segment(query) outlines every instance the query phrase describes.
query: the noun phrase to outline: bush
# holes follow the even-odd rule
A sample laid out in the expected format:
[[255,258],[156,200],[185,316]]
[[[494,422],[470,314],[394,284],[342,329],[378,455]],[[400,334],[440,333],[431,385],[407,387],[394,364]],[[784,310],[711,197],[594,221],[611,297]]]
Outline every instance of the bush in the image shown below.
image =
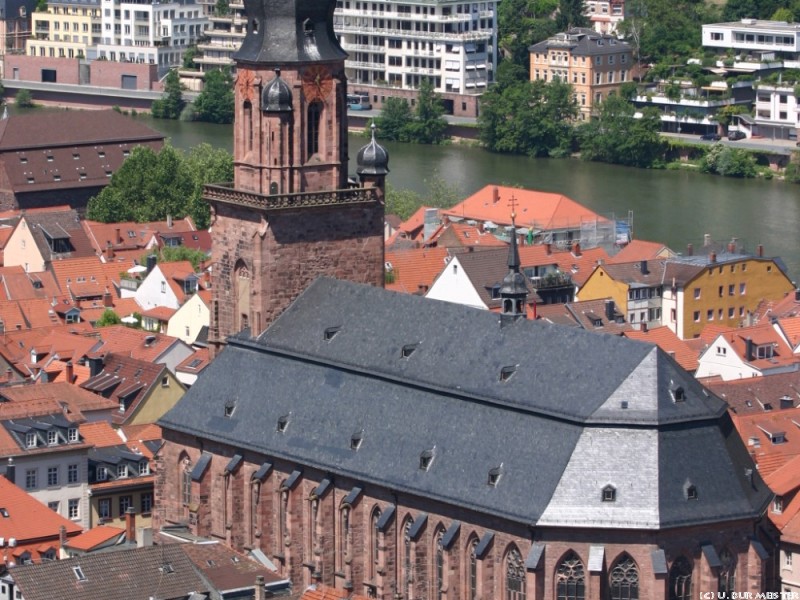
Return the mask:
[[29,108],[35,106],[32,95],[30,91],[26,89],[20,89],[17,93],[15,99],[15,103],[17,107],[24,108]]

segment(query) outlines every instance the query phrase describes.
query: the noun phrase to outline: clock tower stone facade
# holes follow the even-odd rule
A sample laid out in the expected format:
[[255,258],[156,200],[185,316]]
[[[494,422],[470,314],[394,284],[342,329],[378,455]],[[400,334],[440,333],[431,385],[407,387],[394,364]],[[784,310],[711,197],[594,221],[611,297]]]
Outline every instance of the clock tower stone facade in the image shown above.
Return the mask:
[[247,34],[236,56],[234,148],[234,183],[207,186],[204,195],[212,209],[213,264],[212,279],[213,299],[209,341],[215,354],[225,342],[226,337],[246,329],[256,337],[316,278],[323,275],[381,286],[384,280],[383,222],[385,177],[388,172],[388,154],[373,140],[358,152],[358,183],[348,178],[346,81],[344,63],[346,56],[333,33],[334,0],[246,0]]

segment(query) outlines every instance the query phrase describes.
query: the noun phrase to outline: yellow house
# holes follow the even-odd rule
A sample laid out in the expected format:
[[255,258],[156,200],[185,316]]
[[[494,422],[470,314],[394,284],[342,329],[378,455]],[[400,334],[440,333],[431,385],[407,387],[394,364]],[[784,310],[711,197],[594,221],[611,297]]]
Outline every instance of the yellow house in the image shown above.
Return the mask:
[[26,41],[26,55],[56,58],[86,58],[90,49],[101,41],[101,10],[99,2],[80,2],[67,0],[56,2],[49,2],[46,11],[37,11],[32,13],[32,26],[34,35]]
[[626,307],[626,318],[636,328],[666,326],[682,339],[698,337],[705,326],[711,324],[727,327],[738,327],[745,323],[761,300],[779,300],[795,287],[779,262],[772,258],[724,252],[711,252],[701,256],[685,256],[666,259],[602,265],[598,266],[578,292],[580,301],[612,297],[619,307]]

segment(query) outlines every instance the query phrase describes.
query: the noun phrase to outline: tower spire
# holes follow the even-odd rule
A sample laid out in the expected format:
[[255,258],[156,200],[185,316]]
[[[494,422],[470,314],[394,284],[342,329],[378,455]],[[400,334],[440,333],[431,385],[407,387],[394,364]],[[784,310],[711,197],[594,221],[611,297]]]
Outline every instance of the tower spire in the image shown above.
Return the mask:
[[516,215],[515,210],[516,200],[512,194],[509,204],[512,208],[511,217],[512,223],[511,240],[508,257],[508,272],[504,279],[500,289],[500,294],[502,305],[502,315],[516,319],[525,318],[526,302],[528,294],[528,289],[524,275],[520,271],[520,261],[517,243],[517,237],[515,219]]

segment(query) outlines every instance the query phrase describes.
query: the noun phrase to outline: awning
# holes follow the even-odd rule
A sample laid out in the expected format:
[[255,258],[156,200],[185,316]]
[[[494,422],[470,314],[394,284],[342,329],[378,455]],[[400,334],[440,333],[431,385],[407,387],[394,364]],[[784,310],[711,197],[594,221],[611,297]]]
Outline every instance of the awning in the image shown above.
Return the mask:
[[409,531],[409,539],[414,542],[418,537],[423,529],[427,521],[428,517],[427,513],[421,513],[414,521]]
[[383,511],[376,525],[376,529],[381,532],[384,532],[392,520],[396,510],[396,508],[394,505],[390,505]]
[[702,552],[706,559],[710,568],[719,568],[722,564],[720,559],[717,553],[715,548],[710,544],[702,544],[701,547]]
[[241,463],[243,459],[242,455],[236,453],[231,459],[224,469],[224,473],[227,474],[233,473]]
[[664,550],[659,548],[651,551],[651,558],[653,570],[653,573],[657,575],[662,574],[667,574],[668,572],[666,559]]
[[355,486],[345,498],[342,503],[344,504],[352,506],[357,500],[363,491],[361,487]]
[[442,539],[442,546],[445,550],[449,549],[452,545],[460,529],[461,524],[460,521],[453,521],[450,526],[446,531]]
[[591,572],[602,572],[604,559],[604,546],[590,546],[589,551],[588,570]]
[[252,474],[252,480],[257,480],[263,483],[267,476],[271,470],[273,465],[269,462],[264,462],[261,466],[257,471]]
[[212,455],[207,452],[203,452],[201,456],[197,462],[192,470],[191,475],[191,479],[194,481],[199,481],[201,480],[211,461]]
[[538,567],[543,553],[545,548],[545,544],[540,544],[534,543],[531,547],[525,561],[525,566],[527,570],[536,570]]
[[484,557],[493,540],[494,536],[494,532],[488,532],[483,535],[475,551],[476,558],[481,559]]

